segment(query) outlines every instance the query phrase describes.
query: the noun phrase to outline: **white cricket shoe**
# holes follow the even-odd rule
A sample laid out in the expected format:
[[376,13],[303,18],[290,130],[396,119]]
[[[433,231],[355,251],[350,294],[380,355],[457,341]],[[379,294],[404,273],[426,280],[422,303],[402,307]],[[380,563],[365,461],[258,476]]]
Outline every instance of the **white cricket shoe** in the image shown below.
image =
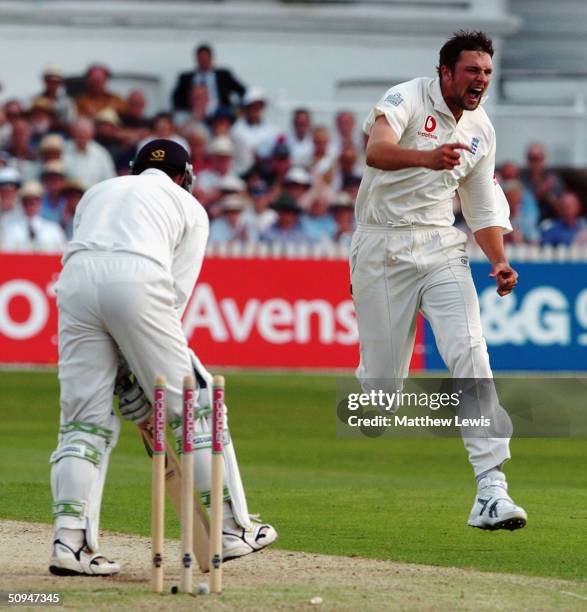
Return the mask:
[[468,521],[468,525],[487,530],[507,529],[511,531],[523,528],[527,521],[527,514],[524,509],[516,505],[507,492],[507,482],[503,473],[499,472],[487,476],[478,483],[477,494]]
[[85,575],[92,576],[109,576],[119,573],[120,569],[120,565],[116,562],[110,561],[98,553],[93,552],[84,545],[76,551],[58,539],[53,542],[53,554],[50,561],[49,571],[54,575],[63,576]]
[[270,545],[277,539],[278,535],[275,529],[269,524],[263,523],[256,517],[251,517],[252,525],[250,529],[245,529],[239,526],[235,528],[231,528],[226,526],[223,529],[223,560],[225,561],[246,555],[260,550]]

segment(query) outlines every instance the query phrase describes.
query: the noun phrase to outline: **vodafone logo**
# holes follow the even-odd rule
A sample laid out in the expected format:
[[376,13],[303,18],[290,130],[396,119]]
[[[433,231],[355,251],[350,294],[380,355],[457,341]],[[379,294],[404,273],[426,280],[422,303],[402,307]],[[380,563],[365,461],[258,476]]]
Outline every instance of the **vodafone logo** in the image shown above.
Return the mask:
[[[30,281],[22,279],[15,279],[0,285],[0,335],[15,340],[27,340],[37,335],[45,328],[49,315],[49,305],[47,296],[38,285]],[[24,318],[19,316],[20,311],[24,312]],[[12,308],[18,302],[19,308]],[[17,309],[19,311],[19,315],[15,317]]]
[[315,341],[325,345],[352,345],[358,343],[358,332],[352,300],[345,300],[335,304],[323,299],[299,300],[290,301],[276,297],[262,301],[256,298],[250,298],[240,307],[234,298],[217,299],[210,284],[203,283],[196,286],[192,299],[187,309],[183,324],[184,333],[189,338],[200,330],[207,330],[214,342],[225,343],[230,342],[245,343],[254,334],[258,334],[266,343],[278,345],[292,343],[304,345]]
[[427,133],[431,133],[434,132],[437,126],[437,122],[435,118],[433,116],[429,115],[426,119],[425,123],[424,128]]
[[417,132],[418,136],[431,140],[438,140],[438,136],[434,133],[437,127],[437,121],[435,117],[429,114],[426,118],[424,125],[424,129]]

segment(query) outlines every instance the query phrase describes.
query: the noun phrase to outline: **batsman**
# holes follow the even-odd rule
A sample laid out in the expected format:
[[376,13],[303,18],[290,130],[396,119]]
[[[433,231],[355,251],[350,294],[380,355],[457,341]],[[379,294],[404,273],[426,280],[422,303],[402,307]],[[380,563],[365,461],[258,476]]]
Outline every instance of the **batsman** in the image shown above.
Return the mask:
[[[113,392],[117,391],[121,415],[144,429],[149,425],[155,376],[166,374],[168,415],[176,439],[181,440],[182,382],[185,376],[194,376],[198,382],[195,467],[197,493],[208,503],[210,487],[211,437],[210,410],[212,378],[188,346],[180,320],[202,266],[209,229],[208,215],[191,193],[193,175],[188,153],[180,144],[161,138],[144,145],[135,158],[131,175],[100,182],[85,193],[75,212],[73,238],[63,256],[63,269],[56,286],[59,321],[59,370],[61,414],[57,448],[51,455],[51,483],[55,524],[50,570],[55,575],[111,575],[120,572],[120,565],[100,554],[98,537],[100,508],[110,455],[117,442],[121,423],[113,410]],[[225,440],[225,493],[223,511],[223,558],[240,557],[271,544],[278,537],[272,526],[251,519],[229,432]]]
[[[440,50],[438,78],[417,78],[390,88],[374,107],[363,125],[368,138],[365,170],[356,202],[357,229],[352,238],[350,260],[352,288],[360,339],[360,364],[356,374],[365,390],[388,384],[392,393],[407,376],[414,343],[418,311],[430,322],[440,353],[452,376],[473,385],[475,391],[482,390],[488,400],[482,408],[490,418],[512,425],[495,396],[486,344],[482,332],[479,305],[465,250],[466,235],[454,227],[453,201],[458,193],[465,221],[491,264],[499,296],[505,296],[515,288],[518,275],[506,259],[502,233],[512,230],[504,194],[494,180],[496,133],[482,105],[492,77],[493,42],[482,32],[460,31],[447,41]],[[510,458],[509,441],[511,430],[499,435],[462,436],[476,478],[477,491],[467,524],[486,530],[522,528],[527,522],[526,512],[510,498],[502,465]]]

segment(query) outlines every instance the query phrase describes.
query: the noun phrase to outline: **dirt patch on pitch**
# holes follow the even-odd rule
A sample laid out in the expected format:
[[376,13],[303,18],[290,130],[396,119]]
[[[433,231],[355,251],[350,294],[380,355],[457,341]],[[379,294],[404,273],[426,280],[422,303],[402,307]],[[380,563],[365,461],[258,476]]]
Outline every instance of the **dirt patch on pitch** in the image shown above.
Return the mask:
[[[570,581],[531,578],[517,575],[488,573],[451,568],[403,564],[385,561],[268,550],[223,565],[225,590],[220,598],[213,596],[192,598],[188,596],[168,594],[171,586],[178,583],[179,551],[178,541],[166,541],[166,595],[160,596],[149,593],[149,540],[141,537],[108,533],[102,536],[102,551],[122,564],[120,576],[109,578],[58,578],[50,575],[47,569],[50,547],[51,529],[49,525],[7,521],[0,521],[0,592],[62,592],[65,609],[74,610],[166,610],[192,609],[195,605],[204,610],[340,610],[477,610],[481,607],[496,610],[584,610],[587,605],[587,585]],[[205,576],[195,572],[194,583],[205,581]],[[321,597],[323,603],[311,604],[310,599]]]

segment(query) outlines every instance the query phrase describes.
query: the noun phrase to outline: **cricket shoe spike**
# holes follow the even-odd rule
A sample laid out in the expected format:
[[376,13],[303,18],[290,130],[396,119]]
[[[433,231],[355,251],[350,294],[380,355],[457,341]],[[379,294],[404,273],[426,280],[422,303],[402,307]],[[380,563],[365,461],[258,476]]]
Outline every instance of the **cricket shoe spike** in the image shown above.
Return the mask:
[[527,514],[524,509],[516,505],[507,492],[507,482],[503,473],[499,472],[487,476],[478,483],[478,488],[473,507],[468,520],[468,525],[486,530],[495,530],[504,529],[512,531],[525,527],[527,520]]
[[256,516],[251,516],[251,525],[250,529],[245,529],[239,526],[232,527],[224,526],[223,531],[223,560],[226,561],[246,555],[260,550],[270,545],[277,539],[278,535],[275,529],[270,524],[262,523]]
[[120,569],[120,565],[116,562],[110,561],[98,553],[94,553],[84,545],[76,551],[58,539],[53,542],[53,554],[50,561],[49,571],[54,575],[63,576],[75,576],[79,575],[96,576],[109,576],[119,573]]

